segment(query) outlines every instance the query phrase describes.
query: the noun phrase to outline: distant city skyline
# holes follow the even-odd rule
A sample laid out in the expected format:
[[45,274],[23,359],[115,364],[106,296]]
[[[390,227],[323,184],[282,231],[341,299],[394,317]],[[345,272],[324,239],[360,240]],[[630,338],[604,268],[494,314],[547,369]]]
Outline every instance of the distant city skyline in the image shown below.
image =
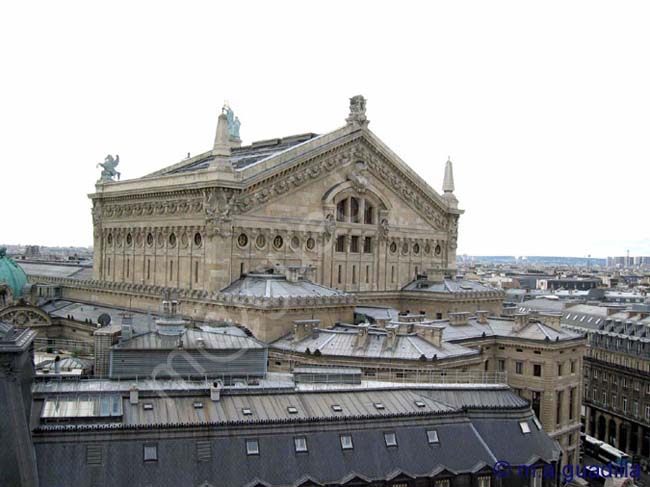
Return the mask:
[[122,179],[136,178],[211,148],[221,107],[226,99],[241,121],[243,143],[307,132],[325,133],[345,123],[348,97],[362,93],[368,100],[367,112],[371,129],[439,193],[448,154],[454,163],[456,195],[465,213],[460,219],[458,254],[609,256],[650,254],[650,239],[642,219],[650,173],[650,146],[645,142],[650,128],[650,67],[644,62],[650,42],[646,4],[607,5],[588,2],[547,2],[542,6],[517,2],[474,2],[470,4],[423,4],[399,10],[377,2],[336,3],[318,11],[318,23],[309,8],[287,3],[285,15],[276,15],[283,6],[269,3],[171,6],[155,4],[156,22],[151,22],[151,5],[114,3],[80,22],[77,15],[84,3],[5,4],[0,40],[13,48],[2,54],[5,76],[0,79],[0,129],[3,134],[2,240],[33,245],[91,245],[92,235],[89,194],[101,172],[96,166],[108,154],[119,154]]

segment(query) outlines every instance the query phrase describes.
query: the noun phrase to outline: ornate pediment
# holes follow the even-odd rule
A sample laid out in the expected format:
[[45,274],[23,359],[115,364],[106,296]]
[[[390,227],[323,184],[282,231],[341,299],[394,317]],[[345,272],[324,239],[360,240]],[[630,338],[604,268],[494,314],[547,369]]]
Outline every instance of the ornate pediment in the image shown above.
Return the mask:
[[300,162],[285,170],[281,174],[273,173],[266,180],[256,181],[254,185],[243,190],[235,204],[243,214],[268,203],[275,198],[302,187],[334,172],[340,172],[343,180],[348,180],[358,193],[363,193],[368,186],[371,175],[400,196],[405,203],[436,229],[447,230],[450,213],[442,201],[437,201],[440,197],[431,190],[427,191],[421,188],[422,183],[414,181],[411,175],[406,173],[378,149],[373,146],[373,142],[367,139],[361,130],[359,136],[335,149]]

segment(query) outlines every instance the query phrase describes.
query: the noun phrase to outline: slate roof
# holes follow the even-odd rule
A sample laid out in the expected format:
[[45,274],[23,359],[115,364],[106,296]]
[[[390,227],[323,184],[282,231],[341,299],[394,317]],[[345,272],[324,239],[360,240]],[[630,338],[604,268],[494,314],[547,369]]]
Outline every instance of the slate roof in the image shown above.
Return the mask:
[[[469,385],[462,388],[448,389],[403,386],[399,388],[386,389],[271,393],[246,392],[221,395],[220,401],[214,403],[206,396],[141,397],[138,404],[133,405],[123,396],[123,418],[115,417],[89,431],[93,443],[86,442],[83,424],[42,425],[33,432],[41,485],[91,485],[91,479],[103,478],[106,485],[141,485],[147,482],[160,486],[209,484],[215,486],[271,485],[275,486],[300,485],[307,477],[317,484],[342,484],[356,477],[367,480],[386,480],[401,476],[432,476],[445,470],[453,473],[476,473],[503,459],[514,465],[540,460],[548,462],[556,460],[561,452],[558,444],[534,424],[529,406],[506,386],[478,387]],[[88,444],[101,445],[104,461],[99,467],[86,465]],[[152,465],[142,462],[143,444],[157,443],[158,461]],[[130,441],[121,440],[115,435],[113,421],[124,422],[131,433]],[[305,437],[308,452],[296,454],[294,442],[295,437]],[[39,423],[43,399],[34,402],[32,419],[37,427]],[[258,441],[259,455],[246,455],[246,440]],[[396,433],[397,446],[388,448],[383,437],[386,432]],[[351,435],[353,450],[342,450],[340,435]],[[427,430],[436,430],[439,442],[430,445]],[[158,425],[167,426],[165,435],[151,436],[151,432],[160,429]],[[522,434],[519,422],[527,422],[531,433]],[[183,431],[193,428],[191,434],[171,435],[174,428]],[[252,416],[242,414],[244,406],[253,410]],[[332,404],[341,405],[343,412],[333,411]],[[297,413],[287,412],[290,405],[296,407]],[[68,431],[65,441],[57,435]],[[144,403],[153,405],[145,410]]]

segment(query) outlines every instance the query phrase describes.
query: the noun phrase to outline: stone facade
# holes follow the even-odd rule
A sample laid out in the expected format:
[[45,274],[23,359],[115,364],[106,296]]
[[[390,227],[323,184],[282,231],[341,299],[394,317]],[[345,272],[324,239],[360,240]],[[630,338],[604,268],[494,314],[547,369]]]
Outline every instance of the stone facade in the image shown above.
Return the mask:
[[458,219],[461,213],[447,181],[444,197],[434,191],[368,129],[364,111],[363,124],[351,115],[345,126],[321,137],[313,134],[253,143],[244,147],[223,139],[218,126],[215,149],[143,178],[127,181],[99,181],[93,195],[94,251],[94,278],[98,280],[217,292],[245,272],[264,266],[313,266],[317,283],[348,291],[379,291],[400,289],[422,271],[430,268],[447,269],[455,266]]

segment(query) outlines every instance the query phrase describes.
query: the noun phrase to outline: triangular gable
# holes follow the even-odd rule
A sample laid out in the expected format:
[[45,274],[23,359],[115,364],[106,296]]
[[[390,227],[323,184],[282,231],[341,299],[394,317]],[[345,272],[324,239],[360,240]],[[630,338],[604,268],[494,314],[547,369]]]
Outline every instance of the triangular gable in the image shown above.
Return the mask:
[[446,214],[463,214],[462,210],[450,208],[445,200],[377,137],[367,129],[356,129],[346,126],[277,154],[243,169],[240,173],[243,188],[238,200],[239,210],[245,213],[269,202],[282,195],[323,177],[342,166],[347,166],[355,160],[365,161],[369,173],[380,181],[384,181],[409,206],[426,220],[434,223],[435,227],[446,228]]

